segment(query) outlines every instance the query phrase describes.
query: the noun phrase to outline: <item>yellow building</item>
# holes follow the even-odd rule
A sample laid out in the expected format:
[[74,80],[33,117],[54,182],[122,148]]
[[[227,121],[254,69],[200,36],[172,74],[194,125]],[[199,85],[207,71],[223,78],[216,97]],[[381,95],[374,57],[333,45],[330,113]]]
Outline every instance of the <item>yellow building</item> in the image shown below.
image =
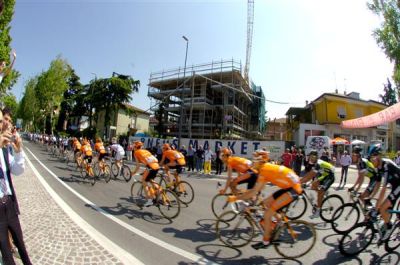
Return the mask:
[[108,128],[105,128],[105,111],[100,112],[98,115],[98,119],[96,125],[97,130],[101,136],[102,135],[104,139],[109,139],[114,136],[125,135],[129,132],[130,135],[141,132],[141,133],[149,131],[149,125],[150,113],[133,106],[129,104],[125,104],[126,109],[120,108],[117,112],[113,112],[111,115],[110,127],[109,125]]
[[307,136],[314,136],[323,135],[331,137],[329,138],[341,137],[346,139],[350,142],[356,139],[369,143],[375,140],[382,141],[384,148],[396,149],[397,143],[400,139],[396,138],[397,127],[395,123],[370,128],[360,129],[343,129],[340,125],[342,121],[369,115],[380,111],[386,108],[387,106],[379,102],[371,100],[361,100],[358,92],[353,92],[346,95],[335,93],[324,93],[316,99],[308,104],[303,108],[290,108],[287,112],[287,124],[289,133],[286,140],[293,141],[300,146],[305,144]]

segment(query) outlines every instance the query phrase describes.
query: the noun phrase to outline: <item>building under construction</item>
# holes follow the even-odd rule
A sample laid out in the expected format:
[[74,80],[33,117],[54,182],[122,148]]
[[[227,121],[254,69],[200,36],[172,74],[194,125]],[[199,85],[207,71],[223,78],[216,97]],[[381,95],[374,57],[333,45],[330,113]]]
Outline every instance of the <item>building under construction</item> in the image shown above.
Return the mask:
[[254,85],[249,85],[242,75],[242,63],[232,60],[196,65],[184,68],[179,68],[150,74],[148,95],[152,100],[152,110],[156,112],[156,116],[165,135],[174,137],[211,139],[216,138],[258,138],[265,129],[265,99],[261,88]]

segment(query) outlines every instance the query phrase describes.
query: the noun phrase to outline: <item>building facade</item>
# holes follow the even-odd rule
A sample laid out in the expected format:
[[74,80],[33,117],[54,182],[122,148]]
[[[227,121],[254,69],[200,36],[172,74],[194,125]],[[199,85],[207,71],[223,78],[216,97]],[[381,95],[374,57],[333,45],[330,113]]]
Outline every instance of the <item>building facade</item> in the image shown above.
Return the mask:
[[156,118],[165,125],[164,135],[173,137],[210,139],[217,138],[247,138],[254,134],[258,134],[265,126],[260,121],[260,115],[265,115],[265,102],[261,87],[254,86],[254,90],[249,86],[248,81],[243,78],[241,64],[231,60],[209,63],[154,73],[150,75],[148,95],[152,100],[153,110],[155,111],[162,101],[163,105],[163,116]]
[[395,150],[400,141],[399,125],[394,122],[392,123],[370,128],[350,129],[345,129],[340,126],[342,121],[369,115],[380,111],[389,107],[379,102],[371,100],[361,100],[358,92],[353,92],[346,95],[335,93],[325,93],[323,94],[303,108],[291,108],[286,112],[287,117],[288,135],[288,140],[294,140],[299,146],[304,145],[308,136],[328,136],[331,138],[341,137],[346,139],[350,142],[357,139],[368,143],[372,141],[381,141],[385,150]]

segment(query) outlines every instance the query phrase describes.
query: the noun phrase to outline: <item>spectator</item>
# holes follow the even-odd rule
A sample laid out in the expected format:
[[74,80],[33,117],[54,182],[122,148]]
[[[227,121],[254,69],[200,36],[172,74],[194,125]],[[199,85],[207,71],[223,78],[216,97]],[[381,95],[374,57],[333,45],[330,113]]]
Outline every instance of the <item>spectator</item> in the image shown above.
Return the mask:
[[196,151],[196,168],[197,172],[200,172],[202,170],[204,161],[204,151],[201,145],[199,145],[198,149]]
[[399,166],[400,166],[400,151],[397,151],[397,155],[394,160],[395,160],[396,165]]
[[185,157],[185,161],[187,158],[187,151],[185,146],[183,144],[179,150],[179,152],[181,152]]
[[218,147],[218,149],[216,153],[216,175],[220,175],[222,172],[223,166],[223,162],[220,158],[220,155],[221,147]]
[[352,161],[351,157],[350,156],[347,151],[344,151],[344,152],[340,159],[340,163],[342,167],[341,173],[341,177],[339,186],[338,188],[340,189],[343,179],[344,176],[343,188],[345,186],[347,178],[348,170],[349,167]]
[[195,150],[193,148],[192,144],[189,144],[189,146],[187,152],[188,167],[188,171],[194,171],[194,160]]
[[330,157],[329,148],[325,146],[320,158],[322,160],[328,162],[330,162]]
[[283,165],[286,167],[291,169],[292,159],[292,154],[290,153],[290,149],[288,148],[286,148],[285,152],[282,154],[281,158],[283,162]]
[[156,151],[157,149],[156,153],[156,157],[158,161],[161,161],[162,157],[162,149],[160,144],[158,142],[156,145]]
[[6,61],[1,61],[0,64],[0,85],[2,81],[11,71],[16,59],[16,52],[14,51],[12,52],[13,58],[13,59],[10,66],[8,68],[6,65]]
[[132,161],[132,155],[133,147],[133,143],[131,144],[127,144],[126,150],[127,160],[128,161]]
[[303,152],[301,148],[299,148],[296,153],[294,159],[293,165],[293,169],[298,176],[300,176],[301,170],[302,165],[304,157]]
[[211,169],[212,159],[214,155],[214,153],[212,151],[210,146],[208,146],[204,153],[204,173],[208,175],[211,173]]

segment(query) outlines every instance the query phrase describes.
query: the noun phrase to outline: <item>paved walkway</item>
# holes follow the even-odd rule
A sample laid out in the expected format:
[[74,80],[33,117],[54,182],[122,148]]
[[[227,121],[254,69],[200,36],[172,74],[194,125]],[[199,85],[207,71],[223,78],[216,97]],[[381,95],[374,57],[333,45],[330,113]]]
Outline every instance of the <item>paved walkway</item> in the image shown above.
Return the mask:
[[[33,264],[47,265],[48,264],[102,264],[106,265],[117,264],[124,264],[91,237],[73,221],[59,206],[45,189],[30,167],[27,162],[24,176],[14,177],[14,183],[21,211],[20,219],[25,242],[30,257]],[[18,264],[22,264],[21,260],[15,259]]]

